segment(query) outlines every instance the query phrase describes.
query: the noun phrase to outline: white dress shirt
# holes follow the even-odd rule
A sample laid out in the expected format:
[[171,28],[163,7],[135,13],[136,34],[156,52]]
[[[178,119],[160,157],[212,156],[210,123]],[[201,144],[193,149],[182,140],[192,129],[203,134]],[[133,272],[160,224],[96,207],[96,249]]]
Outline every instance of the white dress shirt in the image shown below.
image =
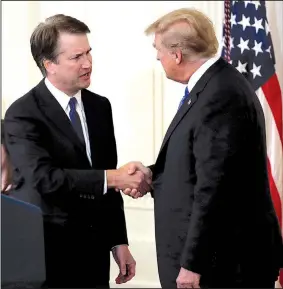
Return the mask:
[[[82,126],[83,133],[86,146],[86,152],[90,165],[92,166],[91,154],[89,138],[88,130],[85,113],[83,103],[81,97],[81,90],[79,90],[74,96],[77,100],[76,106],[76,110],[79,116]],[[70,120],[69,111],[70,113],[70,108],[69,104],[70,96],[69,96],[55,87],[46,77],[45,79],[45,83],[48,89],[62,107],[62,108]],[[106,170],[104,173],[104,195],[107,191],[107,185]]]
[[190,93],[195,85],[198,81],[209,68],[210,67],[220,58],[220,56],[216,56],[214,57],[209,59],[198,68],[193,74],[190,78],[187,85],[189,93]]

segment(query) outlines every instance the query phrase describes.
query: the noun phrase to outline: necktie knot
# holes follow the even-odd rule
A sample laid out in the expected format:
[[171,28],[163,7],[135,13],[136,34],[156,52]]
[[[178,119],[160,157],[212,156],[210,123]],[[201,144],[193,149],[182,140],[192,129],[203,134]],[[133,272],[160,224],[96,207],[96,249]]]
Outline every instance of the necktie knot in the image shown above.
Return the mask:
[[75,110],[76,106],[77,100],[75,97],[71,97],[69,101],[69,105],[71,110]]

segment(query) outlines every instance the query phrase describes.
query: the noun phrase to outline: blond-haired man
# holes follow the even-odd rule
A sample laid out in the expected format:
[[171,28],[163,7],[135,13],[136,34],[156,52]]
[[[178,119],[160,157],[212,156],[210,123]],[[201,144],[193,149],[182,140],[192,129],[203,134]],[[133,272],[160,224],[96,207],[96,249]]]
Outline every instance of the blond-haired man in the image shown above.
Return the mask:
[[[186,85],[184,97],[180,97],[180,106],[165,135],[156,163],[152,166],[154,191],[156,239],[159,274],[162,288],[195,288],[200,287],[258,287],[272,288],[276,279],[282,259],[282,239],[270,195],[266,159],[264,115],[256,95],[247,80],[232,66],[217,56],[218,44],[212,23],[204,14],[193,9],[180,9],[167,14],[156,21],[146,29],[146,34],[155,34],[154,45],[157,51],[157,58],[161,63],[168,78]],[[139,193],[134,190],[124,190],[124,192],[138,198]],[[144,168],[140,165],[132,167],[133,171]]]

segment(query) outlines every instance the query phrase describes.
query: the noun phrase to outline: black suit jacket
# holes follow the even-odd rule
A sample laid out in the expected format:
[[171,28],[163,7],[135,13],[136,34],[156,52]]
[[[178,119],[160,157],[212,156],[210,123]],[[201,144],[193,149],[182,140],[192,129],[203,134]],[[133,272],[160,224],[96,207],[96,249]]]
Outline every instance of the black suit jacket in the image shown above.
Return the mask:
[[[94,238],[105,250],[97,250],[97,256],[103,251],[105,260],[109,258],[109,251],[115,245],[128,243],[122,197],[120,193],[110,189],[104,196],[103,192],[104,182],[104,169],[115,169],[117,164],[117,156],[111,107],[108,99],[86,90],[82,90],[82,100],[84,107],[88,129],[91,152],[92,167],[88,160],[85,149],[75,132],[66,114],[60,105],[47,88],[43,79],[38,85],[11,105],[5,114],[5,142],[13,164],[15,178],[20,177],[24,179],[22,185],[18,186],[17,190],[28,195],[28,201],[40,206],[43,210],[45,223],[49,226],[56,225],[60,228],[72,228],[85,229],[93,232]],[[72,248],[71,250],[80,250],[80,248]]]
[[264,115],[256,95],[250,85],[238,71],[221,58],[208,69],[196,84],[189,96],[175,116],[166,133],[155,165],[151,167],[153,171],[156,235],[158,262],[161,283],[164,287],[175,284],[180,267],[208,276],[212,272],[220,271],[220,279],[227,274],[256,271],[274,274],[278,273],[279,261],[282,256],[282,240],[269,189],[266,159],[265,126]]

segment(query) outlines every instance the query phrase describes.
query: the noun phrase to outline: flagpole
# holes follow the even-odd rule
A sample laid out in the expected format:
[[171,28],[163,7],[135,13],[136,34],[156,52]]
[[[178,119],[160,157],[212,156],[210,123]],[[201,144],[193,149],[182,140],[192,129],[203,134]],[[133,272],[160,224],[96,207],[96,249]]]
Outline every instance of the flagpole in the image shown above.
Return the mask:
[[225,48],[224,59],[228,62],[230,62],[230,45],[231,27],[231,20],[230,22],[231,16],[231,1],[229,0],[225,0],[225,15],[224,34],[224,50]]

